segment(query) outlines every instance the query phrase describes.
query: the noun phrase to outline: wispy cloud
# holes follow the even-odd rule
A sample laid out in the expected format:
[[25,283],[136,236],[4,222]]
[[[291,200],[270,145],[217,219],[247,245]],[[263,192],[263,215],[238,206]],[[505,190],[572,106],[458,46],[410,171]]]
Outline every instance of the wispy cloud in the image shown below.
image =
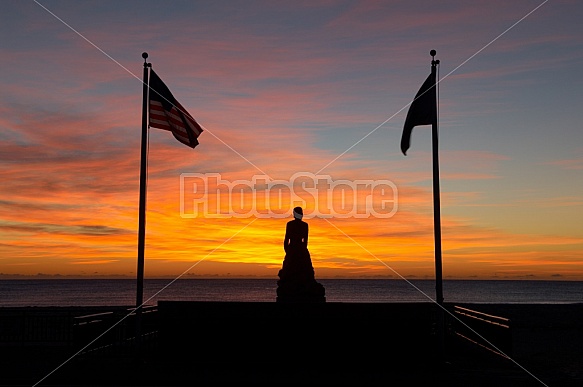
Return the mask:
[[[321,172],[335,179],[390,179],[399,191],[399,211],[390,219],[332,219],[335,225],[404,275],[431,277],[433,266],[433,237],[430,130],[415,128],[412,141],[415,151],[403,158],[398,148],[405,110],[338,159],[338,155],[409,103],[429,69],[429,49],[438,49],[442,74],[452,70],[533,8],[527,4],[501,2],[484,4],[372,1],[355,3],[305,2],[241,7],[234,3],[182,4],[160,10],[152,5],[135,14],[135,3],[53,3],[51,9],[118,62],[108,58],[34,3],[8,3],[2,21],[5,44],[1,47],[3,92],[0,98],[0,229],[0,253],[3,265],[15,273],[77,274],[81,272],[132,275],[135,271],[140,152],[142,51],[148,51],[154,68],[187,110],[206,128],[195,151],[182,146],[167,132],[151,128],[148,159],[147,276],[178,274],[207,253],[214,253],[188,275],[248,275],[275,276],[283,258],[281,244],[286,219],[260,219],[220,249],[213,250],[243,225],[244,219],[180,218],[180,173],[219,173],[228,181],[249,180],[259,172],[255,165],[274,179],[289,179],[295,172]],[[547,116],[561,115],[561,127],[576,127],[579,102],[573,92],[570,101],[538,94],[542,81],[562,87],[550,73],[566,74],[581,67],[576,47],[582,41],[567,9],[576,5],[546,6],[454,73],[441,86],[440,112],[444,269],[451,276],[529,275],[581,275],[575,265],[582,262],[579,227],[564,221],[558,236],[549,233],[550,226],[536,228],[526,219],[513,219],[514,228],[506,227],[511,216],[544,199],[538,207],[541,212],[570,208],[573,216],[581,209],[578,192],[564,190],[555,196],[521,181],[538,154],[530,147],[549,128],[532,117],[543,110]],[[323,219],[311,218],[311,248],[319,276],[389,276],[387,268]],[[565,172],[539,177],[562,187],[571,187],[572,173],[581,169],[577,132],[565,143],[550,144],[542,162],[550,170]],[[518,150],[511,154],[489,142],[491,132]],[[504,213],[497,226],[490,216],[495,209]]]

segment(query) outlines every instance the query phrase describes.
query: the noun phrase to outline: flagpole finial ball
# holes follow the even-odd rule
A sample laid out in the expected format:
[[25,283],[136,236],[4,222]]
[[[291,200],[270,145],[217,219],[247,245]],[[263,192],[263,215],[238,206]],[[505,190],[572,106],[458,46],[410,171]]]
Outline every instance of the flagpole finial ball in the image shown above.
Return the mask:
[[436,50],[431,50],[430,53],[431,56],[435,56],[436,54]]
[[148,57],[148,53],[147,52],[143,52],[142,54],[142,58],[145,59],[149,58]]

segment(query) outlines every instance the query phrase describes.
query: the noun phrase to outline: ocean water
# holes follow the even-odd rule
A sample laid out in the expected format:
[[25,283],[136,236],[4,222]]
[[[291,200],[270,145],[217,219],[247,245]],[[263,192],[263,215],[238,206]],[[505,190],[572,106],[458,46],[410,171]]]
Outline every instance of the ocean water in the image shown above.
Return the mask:
[[[134,306],[136,301],[136,280],[128,279],[37,279],[33,280],[0,280],[0,307],[49,306]],[[487,280],[445,280],[443,284],[444,301],[453,303],[556,304],[583,303],[583,281]],[[159,300],[191,301],[275,302],[277,283],[272,279],[180,279],[175,281],[163,279],[144,279],[144,304],[155,305]],[[375,303],[432,302],[435,298],[435,280],[415,280],[409,281],[394,279],[320,279],[326,290],[326,302]]]

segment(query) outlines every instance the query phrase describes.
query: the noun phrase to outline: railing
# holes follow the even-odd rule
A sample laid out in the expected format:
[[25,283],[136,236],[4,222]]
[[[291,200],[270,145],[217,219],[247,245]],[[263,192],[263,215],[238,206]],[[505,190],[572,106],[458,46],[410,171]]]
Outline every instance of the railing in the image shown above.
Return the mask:
[[[78,316],[74,317],[73,327],[74,331],[75,346],[82,350],[81,354],[88,354],[108,352],[126,352],[132,349],[136,339],[136,315],[135,308],[129,308],[124,310],[114,312],[110,311],[106,312]],[[157,306],[143,306],[141,309],[141,345],[152,345],[157,335]]]
[[512,352],[512,325],[510,319],[490,314],[485,313],[459,306],[453,306],[453,315],[457,318],[450,318],[449,326],[450,332],[454,337],[502,357],[507,358],[511,356]]
[[[135,342],[136,322],[136,315],[135,308],[118,307],[106,308],[79,308],[75,307],[51,308],[8,308],[0,310],[0,347],[59,347],[64,349],[83,350],[82,353],[87,353],[114,349],[119,350],[130,347]],[[143,306],[141,310],[141,345],[152,345],[155,341],[157,334],[157,306]]]
[[49,308],[6,308],[2,310],[0,317],[0,346],[7,347],[44,346],[57,347],[70,345],[73,339],[73,333],[71,321],[73,313],[69,310]]

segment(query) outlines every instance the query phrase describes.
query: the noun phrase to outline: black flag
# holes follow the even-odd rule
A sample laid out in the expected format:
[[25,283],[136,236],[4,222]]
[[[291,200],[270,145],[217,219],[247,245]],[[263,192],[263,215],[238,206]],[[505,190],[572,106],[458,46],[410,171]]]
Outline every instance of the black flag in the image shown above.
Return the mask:
[[413,127],[421,125],[431,125],[437,123],[436,94],[435,79],[436,81],[435,72],[432,71],[419,90],[410,106],[405,122],[401,140],[401,149],[404,155],[405,155],[410,146],[410,139]]

